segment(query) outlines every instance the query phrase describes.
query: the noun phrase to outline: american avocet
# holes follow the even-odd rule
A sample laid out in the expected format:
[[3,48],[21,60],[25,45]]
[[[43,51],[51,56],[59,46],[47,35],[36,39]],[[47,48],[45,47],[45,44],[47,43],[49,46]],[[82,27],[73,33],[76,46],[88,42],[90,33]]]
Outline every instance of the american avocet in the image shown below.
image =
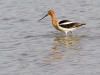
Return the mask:
[[52,19],[52,23],[54,27],[58,30],[66,33],[67,35],[67,32],[71,32],[71,34],[73,30],[83,25],[84,25],[86,24],[75,22],[74,22],[67,20],[56,20],[54,11],[53,10],[49,10],[47,15],[46,14],[43,18],[42,17],[39,21],[46,17],[47,16],[50,15]]

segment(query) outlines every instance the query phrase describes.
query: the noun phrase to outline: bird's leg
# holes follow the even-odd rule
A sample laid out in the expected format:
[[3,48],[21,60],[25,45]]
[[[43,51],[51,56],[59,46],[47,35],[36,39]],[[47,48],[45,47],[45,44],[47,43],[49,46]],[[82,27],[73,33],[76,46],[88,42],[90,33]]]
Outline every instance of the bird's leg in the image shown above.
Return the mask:
[[69,32],[72,34],[72,31]]
[[66,34],[67,36],[67,32],[65,32]]

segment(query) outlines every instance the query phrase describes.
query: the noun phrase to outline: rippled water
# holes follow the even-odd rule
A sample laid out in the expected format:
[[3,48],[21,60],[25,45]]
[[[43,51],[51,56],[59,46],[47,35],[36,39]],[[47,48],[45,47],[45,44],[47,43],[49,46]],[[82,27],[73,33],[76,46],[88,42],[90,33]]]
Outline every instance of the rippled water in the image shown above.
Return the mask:
[[[50,1],[44,0],[35,0],[37,1],[29,0],[1,0],[0,3],[0,32],[0,75],[100,75],[100,1],[98,0],[48,0]],[[78,22],[86,23],[88,25],[78,28],[80,29],[75,30],[72,35],[69,35],[65,36],[65,34],[56,30],[55,29],[52,25],[51,23],[51,19],[49,16],[40,22],[37,21],[45,15],[49,9],[51,9],[55,11],[56,17],[58,19],[66,19]]]

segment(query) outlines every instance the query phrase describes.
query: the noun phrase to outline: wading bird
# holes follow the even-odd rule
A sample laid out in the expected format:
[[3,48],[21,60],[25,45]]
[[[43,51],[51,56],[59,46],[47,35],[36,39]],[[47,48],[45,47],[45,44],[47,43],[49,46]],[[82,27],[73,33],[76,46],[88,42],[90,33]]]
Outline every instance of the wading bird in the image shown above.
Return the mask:
[[54,11],[53,10],[49,10],[47,15],[46,14],[43,18],[42,17],[39,21],[43,19],[47,16],[49,15],[51,16],[53,26],[58,30],[67,34],[69,32],[73,33],[72,32],[72,31],[79,27],[86,24],[82,23],[74,22],[67,20],[56,20]]

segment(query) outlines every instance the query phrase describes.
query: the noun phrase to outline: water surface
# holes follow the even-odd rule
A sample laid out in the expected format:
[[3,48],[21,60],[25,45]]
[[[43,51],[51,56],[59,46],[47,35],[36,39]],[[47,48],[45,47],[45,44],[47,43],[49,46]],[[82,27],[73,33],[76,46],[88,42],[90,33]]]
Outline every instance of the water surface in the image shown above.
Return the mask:
[[[100,1],[98,0],[92,1],[94,0],[48,0],[50,1],[44,0],[39,0],[35,1],[31,0],[19,0],[21,1],[15,0],[1,0],[0,3],[1,12],[0,13],[0,75],[100,75],[100,5]],[[56,30],[52,25],[50,16],[46,17],[45,19],[40,22],[36,21],[46,15],[49,9],[51,9],[55,11],[56,17],[58,19],[65,19],[78,22],[86,23],[87,25],[84,26],[74,31],[72,35],[67,35],[67,36],[63,33]]]

